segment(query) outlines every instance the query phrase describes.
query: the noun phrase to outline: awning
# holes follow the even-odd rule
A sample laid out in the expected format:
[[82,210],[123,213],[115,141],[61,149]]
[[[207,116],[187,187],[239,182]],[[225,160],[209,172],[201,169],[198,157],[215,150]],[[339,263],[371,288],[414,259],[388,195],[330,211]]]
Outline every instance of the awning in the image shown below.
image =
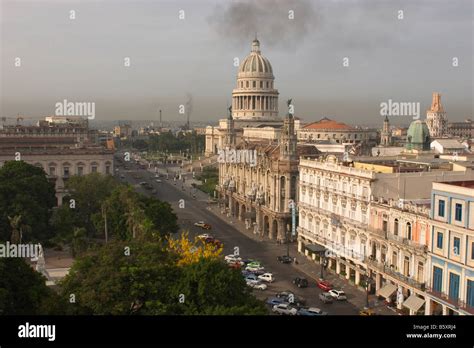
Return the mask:
[[310,251],[316,253],[321,253],[325,252],[326,248],[325,247],[318,244],[311,244],[304,246]]
[[425,302],[425,300],[413,294],[414,295],[409,296],[407,300],[403,303],[403,307],[404,306],[415,312],[416,312],[422,307]]
[[393,284],[386,284],[385,286],[378,290],[377,295],[386,298],[390,297],[397,289],[397,286]]

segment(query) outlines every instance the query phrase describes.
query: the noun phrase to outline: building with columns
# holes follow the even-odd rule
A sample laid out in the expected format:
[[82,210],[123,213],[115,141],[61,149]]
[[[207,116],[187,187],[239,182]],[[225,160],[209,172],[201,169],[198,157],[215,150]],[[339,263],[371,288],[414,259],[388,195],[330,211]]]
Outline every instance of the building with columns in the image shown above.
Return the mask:
[[225,159],[218,162],[219,170],[219,183],[217,188],[221,212],[238,219],[246,221],[246,226],[256,234],[283,242],[287,239],[291,223],[291,214],[289,206],[291,200],[296,201],[297,197],[298,167],[299,156],[315,155],[317,151],[314,146],[297,145],[294,124],[294,117],[289,113],[285,119],[278,141],[244,141],[237,143],[232,114],[228,118],[228,127],[224,136],[227,151],[233,153],[235,158],[235,152],[246,153],[250,151],[255,154],[255,163],[251,163]]
[[427,110],[426,123],[428,127],[431,138],[437,138],[445,136],[447,133],[447,119],[446,114],[443,107],[441,103],[441,94],[437,93],[433,93],[432,100],[431,109]]
[[430,240],[428,257],[429,261],[429,275],[427,292],[428,298],[426,308],[427,314],[462,315],[474,315],[474,180],[466,181],[447,181],[433,183],[432,199]]
[[[282,119],[278,117],[278,97],[279,93],[274,84],[274,78],[272,66],[267,58],[262,55],[260,48],[260,42],[256,39],[252,42],[250,54],[241,62],[237,76],[236,87],[232,92],[232,118],[234,121],[234,127],[237,144],[244,138],[248,141],[266,139],[269,141],[276,141],[279,139],[282,126]],[[206,145],[205,152],[206,156],[211,156],[216,154],[218,150],[225,147],[225,143],[224,139],[227,128],[228,119],[220,119],[217,127],[211,126],[206,127]],[[295,118],[295,126],[298,127],[300,121]]]

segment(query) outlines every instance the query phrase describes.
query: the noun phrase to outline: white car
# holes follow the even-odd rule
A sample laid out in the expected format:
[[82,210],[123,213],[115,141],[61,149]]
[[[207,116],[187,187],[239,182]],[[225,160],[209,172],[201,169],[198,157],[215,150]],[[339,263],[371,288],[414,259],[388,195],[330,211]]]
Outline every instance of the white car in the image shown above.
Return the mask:
[[198,237],[198,239],[205,240],[209,238],[213,238],[213,236],[207,233],[199,235],[198,235],[197,239]]
[[250,265],[246,267],[245,270],[253,272],[256,271],[263,271],[264,269],[264,267],[260,266]]
[[297,310],[296,308],[291,305],[287,303],[283,303],[273,306],[272,311],[281,315],[296,315],[298,311]]
[[232,254],[225,256],[224,258],[227,263],[230,263],[241,262],[242,260],[239,256]]
[[258,276],[258,280],[259,279],[263,281],[271,283],[272,282],[275,280],[272,273],[265,273],[263,274]]
[[341,300],[347,300],[346,294],[341,290],[337,290],[331,289],[333,290],[329,290],[328,292],[334,299]]
[[159,179],[156,179],[157,184],[158,183],[161,183],[163,181]]
[[262,290],[262,291],[267,289],[267,285],[259,281],[248,279],[250,280],[246,280],[246,282],[247,286],[248,286],[255,289]]

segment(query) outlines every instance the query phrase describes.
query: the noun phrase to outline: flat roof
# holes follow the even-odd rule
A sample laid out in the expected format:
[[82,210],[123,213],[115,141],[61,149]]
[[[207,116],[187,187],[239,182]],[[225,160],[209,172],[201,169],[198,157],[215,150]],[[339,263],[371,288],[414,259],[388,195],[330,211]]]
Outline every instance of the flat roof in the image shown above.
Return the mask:
[[468,180],[466,181],[456,181],[440,182],[443,184],[451,185],[456,186],[470,188],[474,188],[474,180]]

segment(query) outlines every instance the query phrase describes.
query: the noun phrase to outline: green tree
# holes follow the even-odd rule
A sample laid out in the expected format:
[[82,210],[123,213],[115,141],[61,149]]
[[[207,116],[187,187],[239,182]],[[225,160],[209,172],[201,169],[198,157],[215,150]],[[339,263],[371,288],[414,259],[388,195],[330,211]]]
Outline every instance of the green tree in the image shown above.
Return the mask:
[[85,227],[89,237],[96,237],[96,231],[93,216],[96,214],[100,214],[102,204],[111,194],[114,189],[120,185],[112,176],[106,175],[102,175],[98,173],[93,173],[83,176],[74,176],[69,179],[66,185],[66,187],[70,195],[69,199],[75,199],[75,205],[74,212],[76,215],[76,223],[80,222],[80,225],[76,225],[76,227]]
[[[13,231],[12,222],[19,223],[18,228],[14,233],[21,233],[22,242],[46,242],[52,235],[49,226],[49,221],[51,214],[51,209],[55,206],[56,202],[54,185],[49,182],[43,169],[37,167],[26,163],[22,161],[8,161],[0,170],[0,240],[6,241],[10,239]],[[17,221],[10,221],[9,217],[13,219],[18,216],[22,217]]]
[[144,315],[189,314],[205,315],[214,314],[265,314],[266,310],[263,303],[255,298],[247,287],[239,271],[231,269],[220,259],[202,257],[197,262],[178,265],[180,256],[168,250],[164,242],[134,241],[115,241],[87,253],[76,260],[68,275],[64,279],[61,285],[61,293],[65,303],[72,292],[76,295],[76,303],[68,304],[68,312],[79,314],[114,315],[128,315],[137,314]]
[[65,309],[62,305],[57,294],[45,285],[46,278],[34,270],[21,258],[0,258],[0,315],[17,315],[62,314]]

